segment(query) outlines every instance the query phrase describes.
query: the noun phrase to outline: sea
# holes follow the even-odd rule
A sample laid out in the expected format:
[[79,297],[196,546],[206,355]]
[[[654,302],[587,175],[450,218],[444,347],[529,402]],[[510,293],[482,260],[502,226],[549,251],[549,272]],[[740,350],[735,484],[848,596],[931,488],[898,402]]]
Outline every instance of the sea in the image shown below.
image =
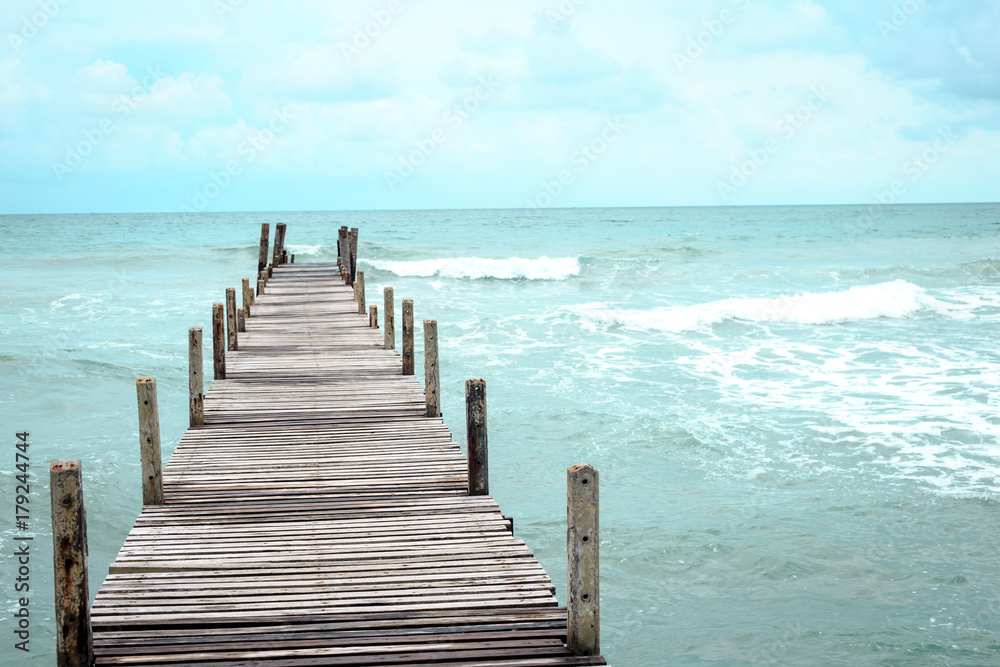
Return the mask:
[[[52,557],[47,468],[51,460],[82,459],[89,545],[90,594],[95,595],[141,506],[135,377],[156,377],[165,458],[187,428],[187,328],[210,327],[211,305],[255,272],[261,222],[288,224],[286,246],[297,262],[335,262],[338,227],[359,227],[359,268],[365,271],[369,304],[381,304],[383,286],[416,303],[418,369],[424,319],[438,320],[444,418],[458,443],[464,443],[464,381],[481,377],[487,382],[491,491],[566,599],[566,468],[589,462],[600,474],[601,647],[610,664],[625,666],[996,666],[1000,655],[1000,204],[952,205],[488,210],[0,216],[0,425],[0,664],[54,665]],[[17,510],[16,433],[29,433],[30,491]],[[27,598],[29,653],[16,647],[21,598]],[[29,574],[20,576],[15,545],[30,543]]]

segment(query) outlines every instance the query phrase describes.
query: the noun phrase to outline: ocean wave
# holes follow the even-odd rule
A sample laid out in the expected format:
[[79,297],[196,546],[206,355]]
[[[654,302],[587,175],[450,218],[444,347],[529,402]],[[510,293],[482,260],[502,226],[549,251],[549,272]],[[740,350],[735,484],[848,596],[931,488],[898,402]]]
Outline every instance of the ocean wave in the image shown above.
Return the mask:
[[775,298],[732,298],[688,306],[661,307],[650,310],[622,309],[609,308],[606,304],[585,304],[573,308],[588,329],[610,326],[619,326],[629,329],[671,332],[698,330],[728,320],[739,320],[753,322],[782,322],[802,324],[832,324],[881,318],[898,318],[913,314],[925,307],[945,307],[922,288],[902,279],[873,285],[852,287],[846,290],[823,293],[803,293]]
[[526,259],[515,257],[504,259],[490,259],[474,257],[446,258],[411,261],[396,261],[368,260],[364,262],[376,269],[388,271],[402,277],[435,277],[457,279],[547,280],[565,280],[580,273],[579,258],[550,258],[544,256],[536,259]]

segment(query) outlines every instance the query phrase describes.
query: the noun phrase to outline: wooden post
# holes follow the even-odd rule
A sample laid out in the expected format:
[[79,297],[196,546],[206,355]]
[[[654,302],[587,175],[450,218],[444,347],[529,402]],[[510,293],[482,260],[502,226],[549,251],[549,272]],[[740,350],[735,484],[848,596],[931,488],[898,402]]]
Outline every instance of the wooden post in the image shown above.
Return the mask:
[[275,267],[280,266],[283,262],[284,244],[286,229],[286,223],[277,223],[274,244],[274,248],[272,262],[272,266]]
[[436,320],[424,320],[424,344],[425,366],[425,391],[426,417],[440,417],[440,379],[438,363],[438,349],[437,326]]
[[567,542],[568,564],[568,606],[567,647],[576,656],[595,656],[600,654],[599,573],[599,482],[598,471],[589,465],[580,464],[569,468],[567,475],[568,492],[567,513],[568,519]]
[[294,264],[295,262],[295,254],[291,254],[290,257],[290,263]]
[[415,375],[414,349],[414,325],[413,300],[403,300],[403,307],[402,356],[402,375]]
[[395,349],[394,316],[394,299],[392,287],[384,287],[384,349]]
[[214,378],[216,380],[225,379],[226,375],[225,356],[225,329],[223,305],[220,302],[213,304],[213,344]]
[[488,464],[486,394],[486,387],[484,379],[466,381],[467,448],[468,468],[468,495],[489,495]]
[[369,326],[372,328],[378,328],[378,311],[377,306],[369,306]]
[[204,425],[204,404],[203,361],[203,335],[201,327],[190,327],[189,332],[189,407],[190,427]]
[[353,284],[356,279],[357,269],[357,258],[358,236],[359,228],[352,228],[350,231],[350,260],[351,284]]
[[362,315],[366,313],[366,304],[364,271],[359,271],[356,286],[358,298],[358,312]]
[[265,291],[265,282],[263,279],[259,279],[257,283],[257,295],[263,295]]
[[140,446],[142,478],[143,505],[163,505],[162,466],[156,385],[155,378],[138,378],[136,382],[137,388]]
[[338,245],[340,256],[340,262],[343,268],[342,277],[345,283],[349,285],[353,285],[352,274],[350,244],[350,235],[348,227],[344,226],[339,229]]
[[246,318],[245,309],[242,307],[237,309],[237,332],[246,332]]
[[249,318],[251,315],[251,311],[250,307],[253,301],[253,297],[249,282],[249,278],[243,278],[242,281],[243,303],[243,309],[246,317]]
[[268,281],[272,276],[273,278],[273,271],[274,267],[273,263],[269,263],[267,267],[267,277]]
[[80,460],[52,462],[50,466],[50,486],[55,594],[56,655],[58,667],[90,667],[93,662],[93,653],[87,563],[88,555],[85,512],[82,485],[82,464]]
[[269,241],[269,223],[262,223],[260,244],[258,262],[258,276],[260,276],[266,267]]
[[237,328],[236,315],[236,307],[235,288],[226,288],[226,315],[227,329],[228,351],[234,351],[238,350]]

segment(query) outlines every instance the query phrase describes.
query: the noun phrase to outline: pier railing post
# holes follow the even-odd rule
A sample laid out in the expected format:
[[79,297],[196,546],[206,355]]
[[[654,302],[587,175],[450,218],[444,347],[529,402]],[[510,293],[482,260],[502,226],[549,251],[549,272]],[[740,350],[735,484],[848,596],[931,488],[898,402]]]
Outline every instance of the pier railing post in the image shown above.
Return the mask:
[[204,425],[204,394],[203,371],[203,335],[201,327],[190,327],[189,332],[189,407],[190,427]]
[[269,242],[269,223],[262,223],[261,230],[261,236],[258,260],[258,280],[261,279],[263,273],[266,267]]
[[225,356],[226,339],[225,330],[224,311],[222,303],[215,303],[213,306],[213,350],[214,372],[214,379],[218,380],[225,379],[226,375]]
[[272,266],[275,267],[280,266],[283,262],[284,244],[287,225],[284,223],[277,223],[274,244],[274,249],[272,261]]
[[358,228],[351,228],[350,233],[350,261],[351,283],[352,285],[356,279],[357,271],[357,259],[358,237],[359,232]]
[[237,308],[237,331],[241,333],[246,332],[246,313],[244,307]]
[[480,379],[466,381],[467,452],[468,464],[468,495],[489,495],[487,425],[486,385],[484,380]]
[[340,262],[342,266],[342,277],[345,283],[353,286],[350,245],[350,232],[346,226],[342,226],[339,230],[338,245],[340,256]]
[[403,300],[403,307],[402,355],[402,375],[415,375],[414,347],[414,323],[413,300]]
[[567,504],[568,606],[567,647],[575,656],[595,656],[600,654],[599,571],[599,482],[598,471],[591,466],[581,464],[569,468],[567,475],[568,497]]
[[235,288],[226,288],[226,315],[227,329],[228,351],[236,351],[238,347],[236,313],[236,309]]
[[363,271],[359,271],[357,275],[356,289],[358,304],[358,313],[362,315],[366,314],[365,280]]
[[388,350],[395,349],[394,314],[394,296],[392,287],[384,287],[384,349]]
[[440,417],[440,378],[438,362],[438,351],[437,320],[424,320],[425,393],[426,411],[426,417]]
[[156,382],[154,378],[138,378],[136,382],[137,390],[143,501],[143,505],[163,505],[161,442],[157,401]]
[[80,460],[52,462],[50,466],[50,484],[55,596],[56,653],[58,667],[90,667],[93,662],[92,630],[91,626],[87,560],[88,555],[85,512],[82,485],[82,465]]
[[248,319],[251,315],[251,311],[250,307],[253,302],[253,294],[250,285],[249,278],[242,278],[243,305],[244,313]]
[[265,282],[262,278],[257,281],[257,295],[261,295],[264,294],[265,288]]
[[377,306],[369,306],[369,326],[372,328],[378,328],[378,311]]

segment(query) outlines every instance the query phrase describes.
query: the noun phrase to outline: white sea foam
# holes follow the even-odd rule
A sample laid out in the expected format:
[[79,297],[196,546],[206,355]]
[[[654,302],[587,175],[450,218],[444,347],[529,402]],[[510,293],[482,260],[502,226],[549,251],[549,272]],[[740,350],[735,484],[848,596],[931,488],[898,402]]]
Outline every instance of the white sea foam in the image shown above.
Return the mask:
[[289,255],[294,254],[304,256],[314,256],[319,255],[324,247],[323,245],[289,245],[284,247]]
[[874,285],[853,287],[846,290],[822,293],[803,293],[775,298],[732,298],[687,306],[661,307],[649,310],[611,308],[602,303],[584,304],[573,309],[583,318],[585,328],[594,329],[600,326],[621,326],[629,329],[672,332],[697,330],[728,320],[738,320],[754,322],[784,322],[804,324],[831,324],[873,319],[905,317],[927,307],[947,311],[947,306],[929,295],[923,288],[903,280],[896,280]]
[[580,265],[577,258],[551,258],[544,256],[536,259],[526,259],[515,257],[504,259],[491,259],[472,257],[431,259],[415,261],[396,261],[368,260],[366,263],[377,269],[389,271],[399,276],[414,277],[435,277],[457,279],[552,280],[565,280],[580,273]]

